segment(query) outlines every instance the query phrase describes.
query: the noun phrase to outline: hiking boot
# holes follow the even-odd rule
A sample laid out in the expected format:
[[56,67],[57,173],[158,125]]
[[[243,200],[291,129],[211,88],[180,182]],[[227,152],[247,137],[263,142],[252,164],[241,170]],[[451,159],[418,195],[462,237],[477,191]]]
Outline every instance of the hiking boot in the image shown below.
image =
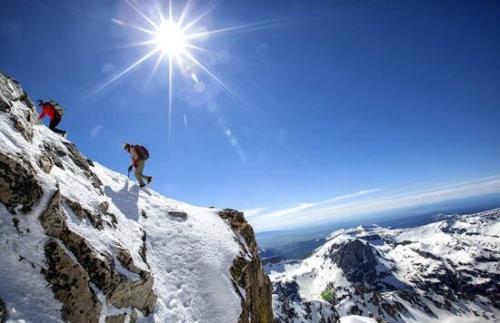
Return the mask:
[[147,185],[143,183],[139,185],[141,189],[142,188],[146,186]]
[[153,177],[151,176],[150,175],[147,179],[147,184],[149,185],[152,181]]

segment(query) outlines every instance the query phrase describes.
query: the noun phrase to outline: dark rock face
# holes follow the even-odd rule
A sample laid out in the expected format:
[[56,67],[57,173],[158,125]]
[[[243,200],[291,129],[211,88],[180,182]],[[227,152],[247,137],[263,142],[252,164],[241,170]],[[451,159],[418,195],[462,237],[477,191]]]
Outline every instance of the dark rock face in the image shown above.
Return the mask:
[[0,98],[0,112],[9,112],[11,111],[11,107],[9,103],[4,101]]
[[[31,101],[20,85],[18,81],[11,78],[1,73],[0,74],[0,89],[2,95],[7,101],[0,100],[0,112],[9,113],[8,117],[10,126],[20,132],[26,141],[32,142],[33,136],[33,130],[32,125],[37,121],[35,109]],[[16,113],[11,113],[13,105],[17,101],[22,102],[27,106],[16,108]]]
[[[115,261],[110,255],[95,251],[85,239],[69,229],[62,206],[63,200],[58,190],[51,199],[47,208],[39,217],[41,223],[47,235],[59,239],[64,245],[75,257],[88,278],[87,282],[91,282],[104,293],[109,303],[118,308],[132,307],[142,311],[146,316],[151,313],[157,298],[153,290],[154,279],[150,273],[140,269],[134,264],[129,252],[123,248],[117,245],[117,258],[123,267],[130,271],[139,275],[140,279],[136,280],[131,280],[115,269]],[[63,293],[55,296],[73,312],[78,301],[72,293]],[[56,261],[54,265],[58,267],[57,260],[62,258],[52,259],[48,261]],[[50,276],[46,276],[50,283]]]
[[301,299],[299,295],[299,287],[297,283],[292,281],[274,283],[273,294],[278,297],[278,302],[274,305],[276,310],[275,314],[277,315],[274,320],[275,323],[312,322],[314,317],[320,317],[319,322],[328,323],[338,322],[340,317],[335,308],[335,304],[326,303],[318,301],[306,301]]
[[87,159],[81,155],[79,151],[73,143],[65,142],[64,143],[69,153],[69,157],[71,158],[75,165],[77,165],[83,172],[86,177],[92,181],[93,186],[100,190],[102,185],[102,183],[98,177],[93,173],[91,169]]
[[4,323],[6,321],[7,317],[7,312],[6,307],[1,298],[0,300],[0,323]]
[[149,264],[147,261],[147,247],[146,242],[147,238],[147,234],[143,229],[142,232],[142,238],[141,236],[142,243],[139,253],[141,257],[142,260],[147,264],[148,268],[150,268]]
[[38,160],[38,165],[45,173],[49,174],[52,169],[52,168],[54,165],[54,161],[52,157],[48,154],[45,152],[41,154]]
[[343,270],[345,276],[350,282],[361,285],[372,284],[377,277],[376,267],[378,263],[372,249],[369,245],[364,243],[359,240],[353,240],[339,246],[335,245],[330,249],[330,258],[337,266]]
[[131,307],[139,309],[147,316],[151,313],[156,302],[157,298],[153,290],[154,280],[152,275],[148,271],[142,270],[135,265],[129,251],[118,246],[117,258],[123,267],[130,271],[139,275],[141,279],[137,281],[130,281],[121,277],[120,282],[113,292],[110,294],[109,301],[115,306],[119,308]]
[[[33,130],[29,123],[21,118],[11,113],[10,118],[11,126],[21,133],[26,141],[32,142],[33,136]],[[26,119],[30,119],[30,115],[27,111],[26,118]]]
[[16,156],[14,157],[6,155],[0,152],[0,200],[5,206],[11,214],[16,214],[16,208],[19,206],[22,212],[29,212],[34,204],[38,202],[43,193],[41,188],[36,179],[36,172],[29,162],[25,160],[22,156]]
[[[116,216],[116,215],[108,211],[109,209],[109,202],[105,201],[102,201],[98,206],[98,217],[103,221],[109,226],[115,228],[118,223]],[[94,227],[98,228],[97,226]]]
[[[115,315],[106,317],[105,322],[106,323],[123,323],[127,322],[127,315],[125,314],[121,314],[123,315]],[[129,323],[135,323],[137,320],[137,318],[135,313],[134,311],[130,317]]]
[[[432,291],[437,294],[442,295],[449,301],[455,301],[458,299],[473,300],[480,295],[491,301],[492,305],[500,310],[500,275],[496,273],[488,272],[470,266],[458,268],[454,263],[444,262],[434,272],[421,276],[427,280],[415,282],[419,289]],[[434,304],[440,308],[446,308],[447,303]],[[473,278],[482,278],[482,283],[475,282]],[[428,281],[437,281],[436,283],[428,283]]]
[[38,165],[44,172],[48,174],[52,169],[54,165],[64,170],[65,168],[61,159],[63,157],[67,155],[65,151],[59,147],[50,145],[46,143],[41,147],[41,153],[38,159]]
[[61,312],[63,320],[71,322],[81,322],[98,323],[102,307],[93,291],[89,286],[89,277],[86,271],[67,254],[63,247],[61,247],[57,241],[51,240],[45,246],[45,253],[48,264],[48,268],[45,274],[47,280],[51,286],[53,292],[57,299],[61,300],[63,304]]
[[[256,322],[269,323],[273,321],[271,290],[272,286],[268,276],[265,274],[261,264],[254,232],[252,227],[248,224],[244,218],[243,213],[235,210],[226,209],[219,212],[220,217],[228,222],[235,234],[244,238],[246,245],[241,244],[241,250],[246,250],[246,254],[240,254],[234,261],[230,271],[235,286],[235,290],[240,297],[242,302],[242,312],[239,319],[240,323]],[[245,297],[240,293],[238,287],[245,289]]]
[[65,198],[64,200],[67,205],[71,208],[73,212],[80,220],[87,219],[88,219],[93,226],[99,230],[103,230],[103,221],[100,215],[101,214],[96,214],[91,211],[84,208],[78,203]]
[[301,301],[301,299],[299,295],[299,287],[296,281],[289,281],[285,282],[279,282],[273,285],[273,294],[277,294],[281,301],[288,300],[293,302],[296,301]]

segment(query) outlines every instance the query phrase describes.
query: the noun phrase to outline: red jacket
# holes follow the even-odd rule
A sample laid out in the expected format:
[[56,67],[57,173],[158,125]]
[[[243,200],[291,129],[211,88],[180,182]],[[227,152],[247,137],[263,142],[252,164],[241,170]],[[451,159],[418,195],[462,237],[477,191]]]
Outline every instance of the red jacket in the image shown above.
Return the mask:
[[40,114],[38,118],[41,119],[46,115],[52,120],[53,120],[57,113],[54,107],[49,103],[44,103],[42,106],[42,111]]

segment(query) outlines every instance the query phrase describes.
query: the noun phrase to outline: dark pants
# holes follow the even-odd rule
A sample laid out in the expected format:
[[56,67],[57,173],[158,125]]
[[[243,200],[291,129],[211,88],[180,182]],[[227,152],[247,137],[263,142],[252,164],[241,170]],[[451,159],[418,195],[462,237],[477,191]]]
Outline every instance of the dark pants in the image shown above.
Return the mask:
[[57,116],[57,115],[50,121],[49,128],[50,129],[55,132],[62,135],[66,133],[66,131],[62,130],[61,130],[55,127],[61,122],[61,116]]

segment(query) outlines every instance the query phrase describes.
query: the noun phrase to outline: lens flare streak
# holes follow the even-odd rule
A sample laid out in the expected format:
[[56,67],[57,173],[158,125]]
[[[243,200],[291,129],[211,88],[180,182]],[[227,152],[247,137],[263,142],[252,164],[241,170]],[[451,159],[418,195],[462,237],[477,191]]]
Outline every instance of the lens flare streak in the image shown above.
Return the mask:
[[[251,24],[246,24],[195,32],[188,32],[217,7],[217,3],[213,5],[193,19],[189,20],[189,12],[192,6],[192,1],[188,0],[176,21],[171,0],[168,4],[168,18],[164,17],[158,3],[156,3],[157,15],[156,22],[153,17],[146,14],[132,0],[126,0],[126,4],[139,16],[144,20],[148,27],[130,24],[121,19],[111,19],[112,23],[139,31],[153,38],[114,48],[129,48],[138,47],[153,48],[148,50],[146,54],[98,87],[92,94],[94,94],[120,79],[153,56],[158,55],[153,70],[149,76],[146,84],[149,84],[158,69],[160,64],[166,60],[168,64],[168,142],[171,135],[172,106],[174,87],[174,67],[181,70],[190,69],[189,63],[197,67],[203,72],[219,87],[237,102],[242,102],[234,91],[213,72],[191,53],[191,50],[217,57],[216,53],[191,43],[199,40],[226,33],[249,31],[276,26],[282,20],[275,20]],[[191,79],[197,84],[200,77],[191,71],[178,74]]]

